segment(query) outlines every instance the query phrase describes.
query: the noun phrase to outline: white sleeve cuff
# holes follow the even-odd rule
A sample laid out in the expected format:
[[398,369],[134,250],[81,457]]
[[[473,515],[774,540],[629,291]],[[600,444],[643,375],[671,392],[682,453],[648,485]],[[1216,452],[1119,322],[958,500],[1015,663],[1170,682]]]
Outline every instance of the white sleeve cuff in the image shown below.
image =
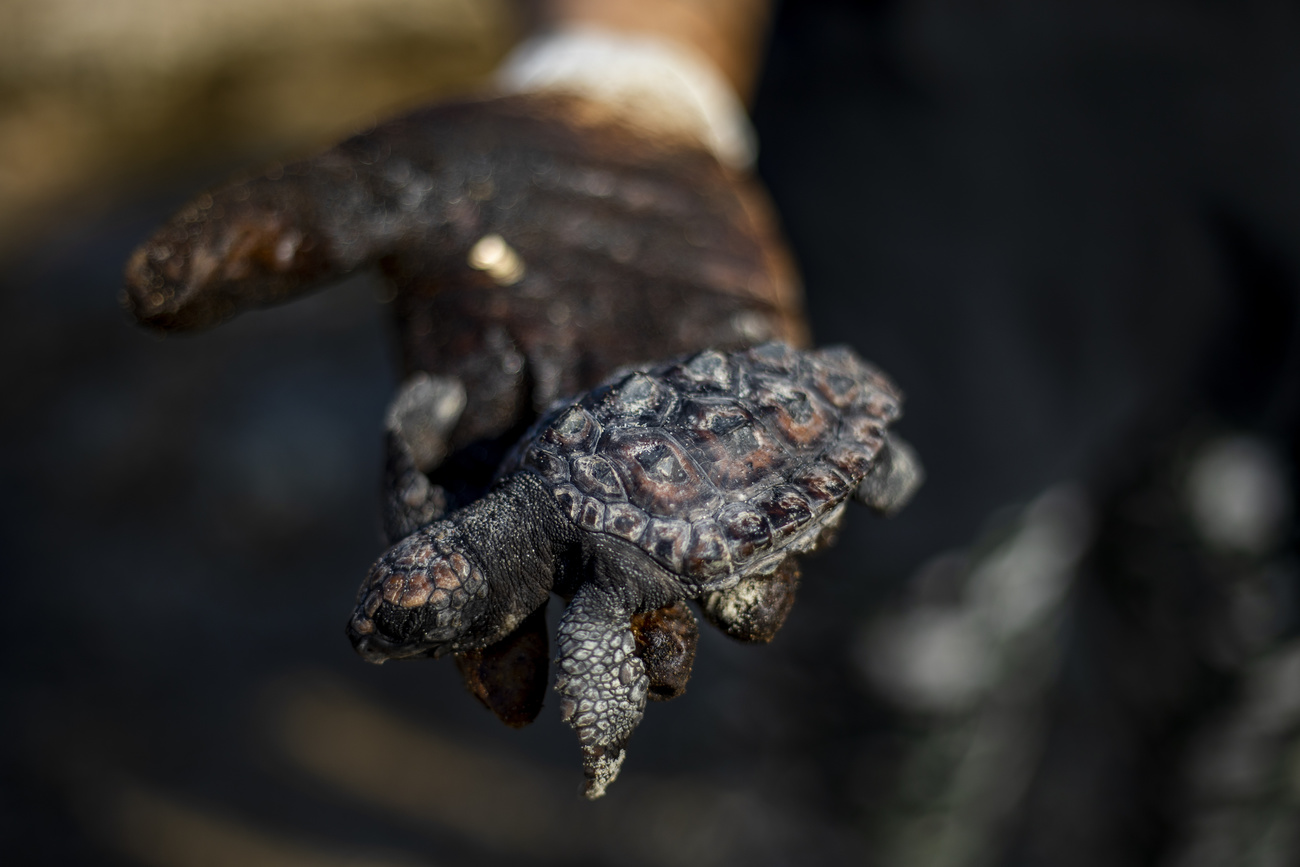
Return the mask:
[[757,140],[742,103],[717,69],[699,51],[670,39],[587,27],[561,30],[532,37],[517,46],[497,70],[495,84],[504,93],[551,91],[569,92],[606,104],[642,127],[693,137],[711,150],[723,164],[743,170],[753,166],[757,150]]

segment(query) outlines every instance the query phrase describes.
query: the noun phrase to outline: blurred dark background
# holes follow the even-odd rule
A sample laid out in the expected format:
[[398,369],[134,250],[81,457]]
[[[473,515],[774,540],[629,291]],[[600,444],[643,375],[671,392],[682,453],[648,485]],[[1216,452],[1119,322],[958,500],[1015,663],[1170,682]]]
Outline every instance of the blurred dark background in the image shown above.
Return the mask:
[[396,378],[383,285],[367,276],[196,337],[161,339],[134,326],[116,305],[122,265],[133,246],[196,190],[247,164],[311,150],[406,105],[475,87],[519,35],[511,7],[465,0],[281,0],[227,4],[11,0],[0,12],[0,348],[4,355],[0,551],[6,606],[0,850],[19,864],[272,865],[509,864],[1300,865],[1300,600],[1294,520],[1300,366],[1300,8],[1284,2],[799,2],[780,7],[754,112],[767,181],[803,271],[816,342],[848,342],[890,372],[909,394],[902,430],[925,459],[930,481],[912,507],[887,524],[853,512],[838,546],[808,563],[798,606],[771,647],[740,646],[706,628],[687,695],[647,711],[617,786],[598,804],[578,801],[577,749],[552,708],[521,733],[504,729],[464,691],[450,662],[364,666],[342,635],[357,582],[380,549],[377,515],[381,417]]

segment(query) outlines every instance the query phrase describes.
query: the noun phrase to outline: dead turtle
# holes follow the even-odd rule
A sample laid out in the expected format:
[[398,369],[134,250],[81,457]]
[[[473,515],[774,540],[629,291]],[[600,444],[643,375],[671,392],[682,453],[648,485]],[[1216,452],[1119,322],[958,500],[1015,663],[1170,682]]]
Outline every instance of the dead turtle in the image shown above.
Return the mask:
[[574,400],[562,402],[542,417],[507,457],[489,494],[405,538],[381,557],[364,580],[348,631],[356,649],[369,660],[440,655],[487,646],[509,634],[554,591],[570,600],[559,626],[557,688],[563,718],[575,728],[582,747],[587,797],[600,797],[621,767],[626,741],[642,716],[652,679],[634,636],[632,618],[690,599],[701,602],[707,617],[733,635],[760,635],[781,605],[772,603],[796,574],[791,556],[815,550],[837,529],[850,496],[886,514],[903,505],[919,483],[919,467],[908,448],[885,430],[900,414],[900,394],[885,376],[844,347],[805,352],[774,341],[743,352],[706,351],[672,363],[621,373]]

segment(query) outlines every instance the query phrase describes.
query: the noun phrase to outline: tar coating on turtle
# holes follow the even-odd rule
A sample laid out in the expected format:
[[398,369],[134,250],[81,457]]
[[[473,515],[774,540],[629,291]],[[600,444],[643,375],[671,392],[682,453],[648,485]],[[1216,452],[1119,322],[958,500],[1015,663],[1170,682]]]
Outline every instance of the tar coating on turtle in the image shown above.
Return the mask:
[[633,619],[686,599],[705,600],[708,617],[732,633],[768,638],[788,610],[797,574],[790,556],[816,549],[834,532],[851,496],[881,512],[895,511],[919,485],[920,471],[910,450],[892,442],[886,428],[900,416],[900,394],[886,378],[845,347],[803,352],[775,342],[741,352],[706,351],[673,363],[620,374],[572,401],[560,402],[526,433],[502,465],[490,494],[407,537],[381,557],[363,583],[348,631],[356,649],[371,661],[469,651],[491,645],[514,631],[554,591],[570,599],[558,630],[556,684],[562,717],[575,729],[582,749],[587,798],[601,797],[620,770],[627,741],[641,717],[653,683],[647,660],[638,655]]

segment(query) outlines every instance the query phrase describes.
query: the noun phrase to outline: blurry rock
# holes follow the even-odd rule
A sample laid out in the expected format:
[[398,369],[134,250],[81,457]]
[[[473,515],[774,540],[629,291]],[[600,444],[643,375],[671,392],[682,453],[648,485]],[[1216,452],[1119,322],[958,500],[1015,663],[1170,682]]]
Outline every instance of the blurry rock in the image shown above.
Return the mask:
[[1288,468],[1278,450],[1261,438],[1234,434],[1215,439],[1202,446],[1196,455],[1188,475],[1188,497],[1195,525],[1201,537],[1216,549],[1257,555],[1267,553],[1281,538],[1289,524],[1292,508],[1287,482]]

